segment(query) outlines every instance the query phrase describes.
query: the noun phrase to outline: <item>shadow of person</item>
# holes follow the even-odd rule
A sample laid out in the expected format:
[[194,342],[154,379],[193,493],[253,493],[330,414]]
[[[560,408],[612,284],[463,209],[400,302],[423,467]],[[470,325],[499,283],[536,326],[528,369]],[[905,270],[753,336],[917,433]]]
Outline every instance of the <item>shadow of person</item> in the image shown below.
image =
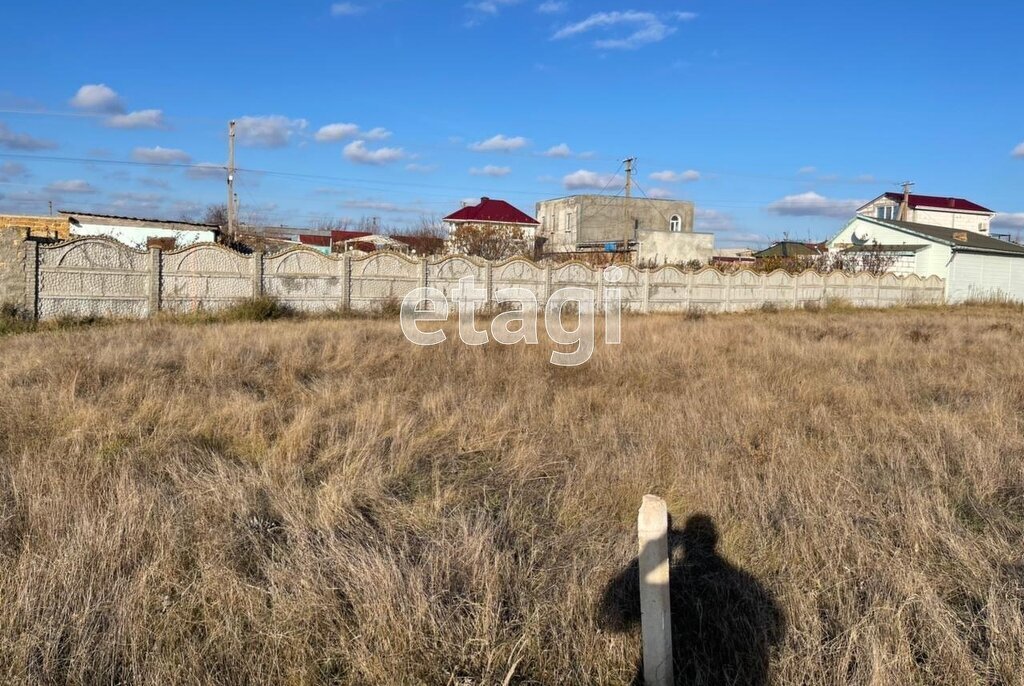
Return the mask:
[[[784,617],[770,592],[753,576],[730,563],[717,553],[718,532],[713,520],[705,514],[695,514],[687,520],[682,530],[670,529],[668,536],[670,560],[670,597],[674,675],[676,684],[737,685],[761,686],[769,683],[769,663],[771,647],[781,642],[785,629]],[[599,623],[608,630],[624,632],[640,629],[640,611],[638,559],[636,557],[605,589],[599,611]],[[638,670],[633,684],[643,684],[642,659],[638,659]]]

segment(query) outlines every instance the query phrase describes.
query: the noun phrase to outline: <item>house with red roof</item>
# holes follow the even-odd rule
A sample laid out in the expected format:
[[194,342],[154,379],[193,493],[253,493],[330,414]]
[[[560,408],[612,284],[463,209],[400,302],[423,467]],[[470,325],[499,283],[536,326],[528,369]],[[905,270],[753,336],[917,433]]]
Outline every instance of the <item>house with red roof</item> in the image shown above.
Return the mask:
[[516,228],[521,230],[525,242],[532,248],[536,235],[536,231],[540,224],[537,220],[505,201],[483,197],[478,205],[467,205],[443,218],[450,232],[462,226],[471,226],[483,228]]
[[964,198],[911,194],[906,195],[907,208],[904,215],[902,208],[904,194],[895,192],[886,192],[874,199],[857,210],[857,215],[886,220],[900,220],[913,223],[974,232],[989,236],[991,219],[996,212]]

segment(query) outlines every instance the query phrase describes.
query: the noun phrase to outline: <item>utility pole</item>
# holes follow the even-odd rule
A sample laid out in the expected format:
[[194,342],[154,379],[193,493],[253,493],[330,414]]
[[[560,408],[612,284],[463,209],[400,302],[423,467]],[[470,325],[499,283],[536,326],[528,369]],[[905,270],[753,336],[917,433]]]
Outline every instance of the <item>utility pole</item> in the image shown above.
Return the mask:
[[233,188],[235,170],[234,153],[235,129],[236,122],[232,119],[229,123],[229,145],[227,175],[227,186],[228,200],[227,205],[228,235],[230,240],[234,241],[235,237],[235,196]]
[[53,206],[52,208],[53,203],[52,200],[50,200],[48,201],[49,211],[49,215],[52,216],[53,214]]
[[909,210],[909,197],[911,188],[915,185],[914,182],[908,181],[902,182],[903,192],[903,198],[900,207],[900,212],[899,221],[907,221],[907,218]]
[[625,190],[625,197],[631,197],[632,191],[632,183],[633,165],[636,160],[635,156],[624,159],[626,177]]

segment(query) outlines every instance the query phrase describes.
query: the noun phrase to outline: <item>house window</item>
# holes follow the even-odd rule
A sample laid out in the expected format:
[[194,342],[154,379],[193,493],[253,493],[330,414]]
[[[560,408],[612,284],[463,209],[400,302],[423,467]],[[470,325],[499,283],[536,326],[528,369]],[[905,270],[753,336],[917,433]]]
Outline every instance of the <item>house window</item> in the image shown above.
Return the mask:
[[670,232],[681,232],[681,218],[677,215],[672,215],[670,222]]
[[891,220],[896,220],[899,216],[899,207],[895,205],[888,205],[886,206],[882,206],[876,207],[876,218]]
[[565,230],[567,234],[572,234],[574,227],[574,215],[571,213],[566,213]]

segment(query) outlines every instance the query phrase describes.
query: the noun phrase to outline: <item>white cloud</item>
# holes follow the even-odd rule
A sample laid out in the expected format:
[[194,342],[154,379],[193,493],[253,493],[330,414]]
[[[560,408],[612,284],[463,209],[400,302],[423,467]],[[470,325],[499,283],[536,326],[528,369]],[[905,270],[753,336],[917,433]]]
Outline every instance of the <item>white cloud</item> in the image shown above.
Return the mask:
[[151,148],[136,147],[132,153],[132,157],[137,161],[150,164],[188,164],[191,159],[187,153],[180,149],[166,148],[159,146]]
[[252,147],[278,148],[287,146],[294,135],[307,129],[308,123],[305,119],[293,119],[280,115],[268,116],[243,116],[236,121],[236,138],[240,145]]
[[381,165],[392,163],[405,158],[405,151],[400,148],[392,148],[384,147],[373,150],[367,148],[364,140],[360,139],[348,144],[344,149],[343,153],[346,159],[358,164]]
[[798,174],[804,175],[807,174],[813,174],[817,172],[817,167],[809,165],[802,167],[798,170]]
[[[583,20],[563,27],[552,36],[552,40],[560,40],[577,36],[597,30],[606,30],[621,26],[633,27],[631,33],[615,37],[595,40],[592,45],[599,49],[636,49],[645,45],[662,41],[676,31],[676,27],[669,25],[656,13],[630,10],[595,13]],[[696,16],[691,13],[677,12],[671,16],[678,21],[690,20]]]
[[392,134],[392,132],[382,127],[376,127],[362,134],[367,140],[383,140],[389,138]]
[[655,172],[650,175],[651,179],[658,181],[670,183],[681,182],[692,182],[700,179],[700,173],[695,170],[687,170],[682,172],[678,172],[670,170]]
[[220,164],[209,162],[199,162],[189,167],[186,171],[186,175],[193,179],[226,179],[226,167]]
[[561,143],[550,148],[542,155],[552,158],[567,158],[572,156],[572,150],[566,143]]
[[32,151],[56,148],[57,144],[51,141],[37,138],[25,133],[17,133],[9,129],[4,122],[0,122],[0,148],[23,151]]
[[674,194],[671,190],[662,188],[655,187],[648,190],[646,194],[648,198],[657,199],[669,199],[674,197]]
[[352,123],[333,123],[321,127],[314,136],[315,140],[319,142],[331,142],[343,140],[355,136],[359,131],[359,126]]
[[167,127],[163,117],[163,112],[158,109],[147,109],[132,112],[125,114],[116,114],[107,118],[104,122],[106,126],[113,128],[126,129],[162,129]]
[[366,11],[366,7],[350,2],[340,2],[332,4],[331,11],[332,16],[353,16],[361,14]]
[[5,162],[0,164],[0,181],[9,181],[16,178],[27,178],[30,174],[28,168],[22,164],[17,162]]
[[45,187],[46,191],[54,193],[67,193],[88,194],[95,193],[96,189],[84,180],[76,179],[64,180],[54,181]]
[[489,139],[473,143],[468,146],[470,150],[478,152],[492,152],[497,151],[508,152],[523,148],[528,144],[528,140],[522,136],[508,137],[502,134],[497,134]]
[[726,232],[735,230],[735,221],[731,214],[725,213],[712,209],[702,209],[698,208],[695,212],[695,230],[706,232]]
[[436,164],[426,165],[415,163],[411,163],[406,165],[405,169],[408,171],[418,173],[430,173],[435,171],[439,168]]
[[469,174],[478,176],[501,177],[508,175],[511,171],[511,168],[506,166],[486,165],[485,167],[481,168],[474,167],[469,170]]
[[124,107],[120,97],[114,90],[104,84],[88,84],[80,87],[74,97],[69,101],[74,108],[96,113],[111,114],[118,114],[124,112]]
[[315,140],[319,142],[334,142],[356,137],[366,140],[383,140],[391,136],[392,132],[382,127],[376,127],[365,132],[355,123],[333,123],[321,127],[314,136]]
[[619,175],[605,174],[587,170],[579,170],[563,177],[562,182],[565,188],[569,190],[581,190],[585,189],[594,190],[604,190],[608,188],[616,187],[625,183]]
[[552,14],[564,12],[568,6],[568,2],[553,0],[548,0],[537,6],[537,12],[547,14]]
[[810,216],[843,217],[852,215],[866,201],[851,199],[830,199],[812,191],[804,193],[786,196],[768,205],[767,209],[772,213],[785,216]]
[[346,208],[366,210],[377,212],[397,214],[420,214],[424,213],[424,209],[416,205],[400,205],[395,203],[373,199],[353,199],[341,203],[341,206]]
[[1016,146],[1011,153],[1013,157],[1024,158],[1024,142],[1022,142]]
[[1024,212],[1016,213],[997,213],[993,218],[991,223],[993,227],[1003,228],[1024,229]]
[[517,4],[522,0],[478,0],[466,4],[466,8],[478,12],[493,15],[497,15],[502,7]]

